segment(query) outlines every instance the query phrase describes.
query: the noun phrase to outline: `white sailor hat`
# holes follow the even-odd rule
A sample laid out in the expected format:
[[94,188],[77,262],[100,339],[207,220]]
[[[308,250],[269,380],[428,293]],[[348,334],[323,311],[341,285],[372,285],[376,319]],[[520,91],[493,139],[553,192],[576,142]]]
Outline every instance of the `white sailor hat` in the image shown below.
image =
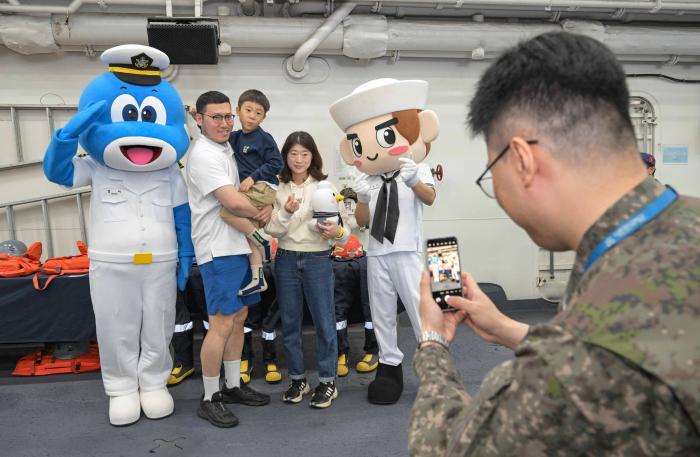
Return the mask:
[[421,80],[398,80],[390,78],[382,78],[367,82],[359,86],[350,94],[340,99],[331,105],[330,110],[331,116],[341,129],[345,130],[349,127],[362,121],[393,112],[411,109],[424,109],[427,100],[428,82]]
[[168,56],[158,49],[143,45],[133,44],[127,44],[118,46],[108,49],[101,54],[101,61],[107,65],[110,72],[123,81],[133,84],[150,86],[159,84],[161,79],[161,71],[168,67],[170,62]]

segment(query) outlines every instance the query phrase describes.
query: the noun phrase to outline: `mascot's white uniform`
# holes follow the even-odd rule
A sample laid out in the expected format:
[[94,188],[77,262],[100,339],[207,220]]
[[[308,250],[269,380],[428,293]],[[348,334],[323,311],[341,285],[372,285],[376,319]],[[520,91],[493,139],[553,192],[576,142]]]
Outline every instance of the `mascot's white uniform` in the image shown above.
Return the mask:
[[[78,113],[61,129],[56,131],[44,158],[44,171],[49,180],[68,187],[92,185],[89,232],[90,286],[100,352],[101,369],[105,391],[110,398],[109,418],[112,425],[127,425],[138,420],[142,410],[148,418],[155,419],[171,415],[174,405],[166,385],[172,363],[169,350],[175,319],[176,286],[184,289],[194,253],[190,235],[190,215],[185,184],[176,161],[187,151],[188,142],[182,102],[174,88],[160,77],[160,71],[169,65],[169,57],[156,49],[139,45],[123,45],[105,51],[101,58],[110,70],[91,82],[81,96]],[[79,142],[89,155],[82,158],[75,155]]]
[[[368,388],[368,401],[377,404],[389,404],[397,402],[403,390],[402,361],[403,355],[397,344],[397,296],[401,298],[412,324],[416,337],[420,335],[419,300],[419,283],[422,270],[422,205],[434,201],[434,181],[429,167],[421,162],[429,152],[430,144],[439,134],[439,122],[435,113],[424,109],[428,88],[427,82],[416,80],[399,81],[387,78],[367,82],[333,104],[330,109],[331,116],[346,135],[340,146],[341,155],[346,162],[355,166],[361,172],[352,186],[358,197],[358,209],[368,204],[370,236],[366,246],[368,267],[368,286],[372,319],[379,348],[380,359],[375,379]],[[425,202],[418,198],[417,193],[430,196]]]

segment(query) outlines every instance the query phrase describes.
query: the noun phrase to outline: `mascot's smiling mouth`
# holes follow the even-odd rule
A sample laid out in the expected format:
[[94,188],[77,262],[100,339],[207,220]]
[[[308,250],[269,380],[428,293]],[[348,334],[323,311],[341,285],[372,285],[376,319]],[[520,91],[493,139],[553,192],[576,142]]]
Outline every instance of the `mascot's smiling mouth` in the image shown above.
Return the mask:
[[379,154],[377,153],[373,156],[375,157],[367,157],[368,160],[373,161],[377,159]]
[[146,165],[156,160],[160,155],[162,151],[161,147],[137,145],[138,146],[120,146],[121,153],[131,162],[137,165]]

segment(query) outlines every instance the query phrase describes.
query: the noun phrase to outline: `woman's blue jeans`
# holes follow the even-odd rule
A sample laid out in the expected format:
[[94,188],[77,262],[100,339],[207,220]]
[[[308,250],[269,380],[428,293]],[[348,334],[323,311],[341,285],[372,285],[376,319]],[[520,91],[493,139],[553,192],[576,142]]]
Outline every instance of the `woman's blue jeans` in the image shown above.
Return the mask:
[[308,305],[316,331],[317,355],[319,366],[319,382],[335,381],[337,365],[337,337],[335,325],[334,278],[330,251],[303,252],[278,249],[274,266],[277,296],[282,324],[284,345],[290,379],[305,379],[302,337],[303,306],[305,300]]

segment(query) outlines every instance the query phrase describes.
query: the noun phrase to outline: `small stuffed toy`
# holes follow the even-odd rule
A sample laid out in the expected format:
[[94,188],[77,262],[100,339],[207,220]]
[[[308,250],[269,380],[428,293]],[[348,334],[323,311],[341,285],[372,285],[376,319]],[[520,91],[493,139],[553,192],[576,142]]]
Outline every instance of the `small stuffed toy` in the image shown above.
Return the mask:
[[307,223],[310,230],[318,232],[317,224],[329,220],[340,225],[340,218],[338,210],[338,202],[343,201],[344,197],[335,193],[331,184],[324,180],[319,182],[314,192],[311,196],[311,208],[313,211],[312,219]]
[[403,354],[397,346],[397,324],[396,319],[397,297],[401,298],[411,322],[416,337],[420,337],[419,298],[419,280],[423,268],[422,210],[423,204],[432,205],[435,198],[434,182],[428,165],[421,163],[429,153],[431,144],[440,131],[438,117],[433,111],[425,110],[428,88],[428,82],[417,80],[399,80],[384,78],[367,82],[330,106],[330,114],[345,135],[340,144],[340,152],[345,162],[355,166],[360,173],[352,186],[357,195],[356,219],[359,225],[369,225],[370,235],[367,245],[368,279],[371,312],[379,348],[380,359],[375,379],[368,387],[368,401],[377,404],[389,404],[397,402],[403,390],[402,362]]

